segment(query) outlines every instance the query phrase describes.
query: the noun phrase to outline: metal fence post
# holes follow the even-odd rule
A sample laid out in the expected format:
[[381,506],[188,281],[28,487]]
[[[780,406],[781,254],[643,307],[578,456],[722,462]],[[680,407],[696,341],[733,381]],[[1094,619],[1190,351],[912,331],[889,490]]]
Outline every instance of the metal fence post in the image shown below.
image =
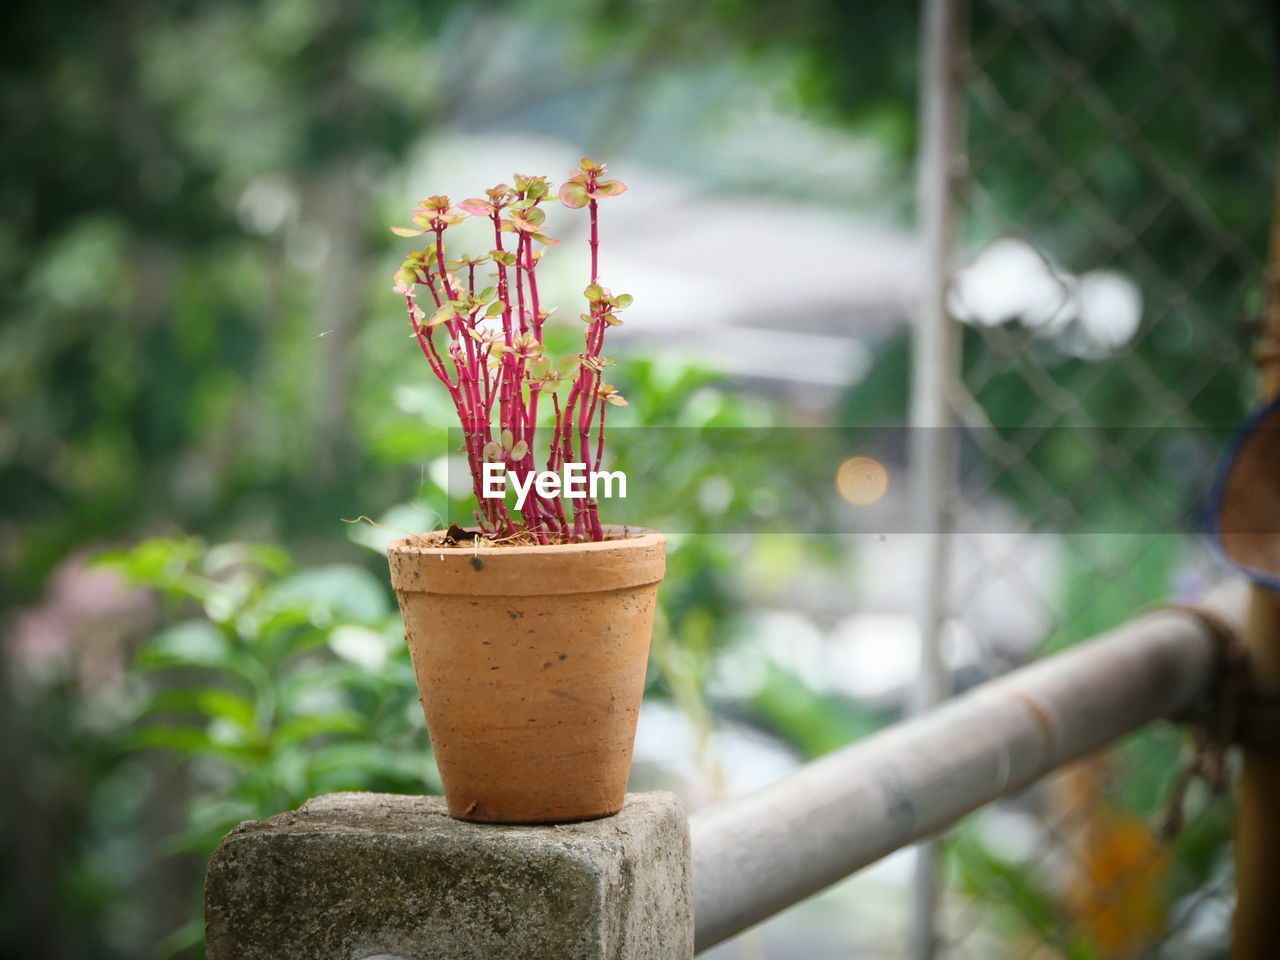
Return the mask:
[[[941,648],[941,630],[947,615],[949,496],[954,482],[955,458],[951,434],[954,385],[959,380],[959,346],[956,328],[948,313],[947,298],[952,268],[956,185],[962,146],[958,75],[964,4],[959,0],[924,0],[917,220],[923,251],[923,279],[913,338],[910,453],[913,512],[921,531],[921,590],[918,617],[922,652],[916,692],[916,710],[928,710],[949,696],[949,679]],[[928,960],[935,955],[938,878],[938,848],[935,839],[918,844],[913,892],[912,955],[919,960]]]

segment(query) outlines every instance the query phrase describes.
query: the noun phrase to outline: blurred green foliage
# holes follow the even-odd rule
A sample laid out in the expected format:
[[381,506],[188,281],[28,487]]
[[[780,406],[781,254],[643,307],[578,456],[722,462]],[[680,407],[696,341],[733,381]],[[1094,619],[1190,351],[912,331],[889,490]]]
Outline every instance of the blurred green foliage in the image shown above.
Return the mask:
[[[39,701],[80,726],[71,743],[98,758],[83,785],[85,810],[60,839],[64,876],[80,893],[66,892],[83,956],[169,956],[198,948],[202,938],[199,875],[221,837],[242,820],[261,819],[328,791],[355,789],[413,792],[439,792],[402,629],[384,585],[360,567],[336,564],[297,570],[279,547],[231,544],[209,547],[195,539],[145,541],[134,548],[102,554],[97,563],[164,599],[163,625],[135,650],[125,689],[114,698],[109,714],[94,721],[95,704],[73,690],[65,700],[49,689]],[[188,918],[149,944],[139,926],[138,893],[154,884],[155,863],[176,862],[178,916]],[[43,755],[67,751],[60,735],[41,725],[31,730],[32,746]],[[156,801],[179,807],[176,821],[167,810],[158,836],[149,819]]]
[[291,808],[317,793],[354,788],[418,792],[436,787],[401,622],[388,602],[386,587],[361,567],[339,564],[296,570],[279,547],[228,545],[208,549],[198,540],[149,540],[129,550],[104,553],[97,562],[122,573],[130,583],[158,591],[170,609],[169,624],[146,641],[133,658],[134,676],[151,678],[126,749],[161,748],[216,762],[209,785],[227,791],[216,803],[193,812],[189,840],[205,853],[235,823]]
[[[0,315],[0,406],[7,412],[0,438],[0,489],[22,509],[6,513],[1,603],[31,599],[52,567],[78,543],[149,529],[235,530],[295,540],[313,533],[317,516],[354,515],[351,506],[385,501],[394,481],[366,467],[367,445],[354,437],[348,409],[356,380],[379,373],[356,364],[353,330],[317,327],[312,312],[327,297],[356,312],[375,275],[367,260],[385,241],[371,188],[446,109],[446,94],[429,59],[457,4],[260,2],[17,4],[0,39],[0,111],[8,145],[0,158]],[[306,278],[333,256],[344,260],[329,286]]]

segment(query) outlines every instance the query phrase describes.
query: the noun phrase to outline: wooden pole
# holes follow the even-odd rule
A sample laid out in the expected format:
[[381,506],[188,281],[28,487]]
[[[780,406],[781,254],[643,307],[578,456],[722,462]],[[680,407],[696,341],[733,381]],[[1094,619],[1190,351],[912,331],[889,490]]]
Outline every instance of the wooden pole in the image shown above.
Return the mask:
[[[1208,694],[1219,657],[1218,643],[1204,618],[1168,608],[1143,617],[1098,638],[984,684],[925,715],[897,725],[826,756],[754,794],[698,814],[691,819],[695,950],[706,950],[900,848],[935,833],[988,802],[1020,791],[1052,770],[1095,751],[1157,719],[1186,710]],[[1236,582],[1214,597],[1206,608],[1233,630],[1241,629],[1247,590]]]
[[[1275,957],[1280,938],[1280,755],[1245,747],[1238,795],[1236,827],[1236,870],[1237,904],[1233,922],[1232,960],[1270,960]],[[1280,593],[1255,584],[1251,591],[1245,638],[1253,682],[1260,693],[1280,694]],[[1280,189],[1278,185],[1273,215],[1267,282],[1267,310],[1257,354],[1260,377],[1260,397],[1265,404],[1280,395]]]

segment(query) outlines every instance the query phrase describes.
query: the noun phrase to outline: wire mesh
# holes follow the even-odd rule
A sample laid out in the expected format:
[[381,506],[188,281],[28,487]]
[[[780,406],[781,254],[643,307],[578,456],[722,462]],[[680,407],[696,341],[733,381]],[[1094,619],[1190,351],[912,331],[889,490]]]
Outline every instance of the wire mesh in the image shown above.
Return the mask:
[[[1040,655],[1092,636],[1164,598],[1192,600],[1215,575],[1196,527],[1205,496],[1203,481],[1226,428],[1243,417],[1253,391],[1248,339],[1259,310],[1273,180],[1272,66],[1260,9],[1248,3],[1142,5],[1114,0],[1077,4],[973,0],[960,78],[966,113],[966,159],[957,186],[963,257],[951,284],[950,309],[965,325],[962,375],[954,413],[967,433],[957,545],[966,562],[953,565],[950,613],[960,623],[991,581],[1011,582],[1037,605],[1048,628]],[[1197,787],[1187,799],[1187,820],[1174,840],[1164,841],[1156,828],[1183,751],[1181,731],[1170,727],[1143,732],[970,819],[949,836],[939,917],[940,954],[952,957],[1213,957],[1225,954],[1231,909],[1230,799]],[[971,506],[988,494],[1019,502],[1025,519],[1017,534],[986,539]],[[1029,555],[1052,551],[1063,588],[1050,590],[1027,572]],[[1014,667],[1019,657],[992,645],[981,652],[982,672],[989,677]],[[1095,458],[1075,463],[1062,437],[1088,435]]]

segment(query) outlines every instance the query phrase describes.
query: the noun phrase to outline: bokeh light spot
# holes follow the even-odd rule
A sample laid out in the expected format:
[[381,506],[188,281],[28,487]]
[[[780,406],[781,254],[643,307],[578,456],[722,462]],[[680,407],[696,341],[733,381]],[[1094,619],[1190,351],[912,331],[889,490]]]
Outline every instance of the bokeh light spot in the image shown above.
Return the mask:
[[846,460],[838,467],[835,480],[837,490],[842,498],[855,506],[870,506],[880,501],[888,490],[889,476],[885,467],[876,459],[864,456],[857,456]]

